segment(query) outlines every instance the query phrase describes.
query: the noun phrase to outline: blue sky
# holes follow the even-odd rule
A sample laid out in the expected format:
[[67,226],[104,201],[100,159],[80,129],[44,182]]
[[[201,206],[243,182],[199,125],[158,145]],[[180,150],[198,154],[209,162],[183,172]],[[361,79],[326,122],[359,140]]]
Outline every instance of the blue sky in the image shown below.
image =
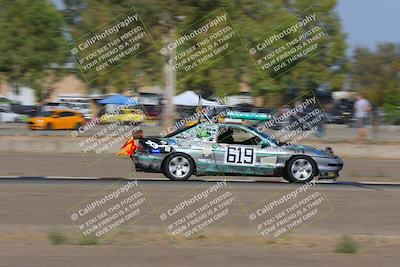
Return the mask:
[[350,51],[349,54],[355,47],[360,46],[368,47],[372,49],[379,43],[390,42],[400,43],[400,0],[338,0],[337,10],[342,20],[343,31],[347,33],[347,39]]
[[[347,33],[347,39],[349,47],[348,53],[351,54],[354,48],[358,46],[368,47],[372,49],[379,43],[390,42],[400,43],[400,0],[338,0],[337,10],[342,20],[343,31]],[[63,5],[63,0],[52,0],[61,9]]]

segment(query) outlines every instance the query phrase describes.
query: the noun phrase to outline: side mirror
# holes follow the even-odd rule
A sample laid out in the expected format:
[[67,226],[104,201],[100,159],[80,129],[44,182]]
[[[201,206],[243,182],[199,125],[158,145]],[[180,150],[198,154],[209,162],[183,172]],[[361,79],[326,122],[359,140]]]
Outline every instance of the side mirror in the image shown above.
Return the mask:
[[261,144],[261,148],[264,148],[269,146],[269,143],[267,141],[263,140],[262,140],[260,144]]
[[53,115],[50,117],[55,118],[59,118],[59,115]]

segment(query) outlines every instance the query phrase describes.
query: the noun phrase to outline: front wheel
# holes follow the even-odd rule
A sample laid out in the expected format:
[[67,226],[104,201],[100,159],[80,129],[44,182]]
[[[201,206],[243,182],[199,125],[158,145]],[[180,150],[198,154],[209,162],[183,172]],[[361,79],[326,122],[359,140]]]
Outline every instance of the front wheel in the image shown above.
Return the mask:
[[189,178],[194,172],[195,166],[192,158],[185,154],[181,153],[175,153],[168,156],[165,162],[163,171],[165,176],[172,180],[182,181],[185,180],[189,179]]
[[304,156],[295,156],[288,161],[285,167],[284,178],[288,181],[292,183],[301,182],[299,183],[304,183],[309,182],[314,179],[314,178],[317,174],[317,167],[315,163],[311,158]]

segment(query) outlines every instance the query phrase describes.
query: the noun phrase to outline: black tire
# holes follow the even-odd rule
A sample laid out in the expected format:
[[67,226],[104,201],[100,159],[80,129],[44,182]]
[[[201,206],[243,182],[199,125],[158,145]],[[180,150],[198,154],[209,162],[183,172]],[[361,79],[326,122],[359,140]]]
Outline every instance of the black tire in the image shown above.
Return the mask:
[[75,130],[79,130],[79,128],[83,125],[81,123],[77,123],[75,127]]
[[50,123],[49,122],[46,126],[46,130],[52,130],[53,128],[52,124]]
[[[163,172],[165,176],[171,180],[178,181],[183,181],[189,179],[192,174],[194,173],[195,169],[195,164],[192,158],[189,156],[183,153],[175,153],[168,155],[163,165]],[[172,166],[175,166],[175,170],[174,172],[174,167]]]
[[304,183],[309,182],[315,178],[318,173],[318,169],[316,163],[309,157],[299,155],[301,156],[295,156],[289,159],[286,163],[283,178],[292,183]]

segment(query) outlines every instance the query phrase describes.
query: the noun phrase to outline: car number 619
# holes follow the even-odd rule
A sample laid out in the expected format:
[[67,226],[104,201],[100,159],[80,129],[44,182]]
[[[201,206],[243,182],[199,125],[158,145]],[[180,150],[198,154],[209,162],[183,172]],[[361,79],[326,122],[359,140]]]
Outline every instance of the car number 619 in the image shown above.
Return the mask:
[[255,157],[254,148],[228,146],[225,155],[225,163],[228,164],[249,165],[254,165],[255,161]]

